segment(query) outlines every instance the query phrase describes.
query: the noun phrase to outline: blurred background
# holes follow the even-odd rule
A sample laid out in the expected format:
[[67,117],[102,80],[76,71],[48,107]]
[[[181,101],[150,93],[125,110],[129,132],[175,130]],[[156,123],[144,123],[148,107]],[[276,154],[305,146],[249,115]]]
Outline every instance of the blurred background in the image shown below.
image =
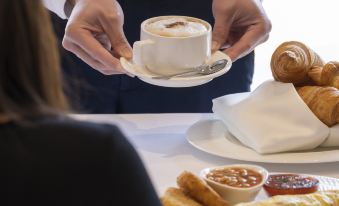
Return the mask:
[[325,62],[335,60],[339,61],[339,19],[338,15],[339,11],[339,0],[263,0],[263,4],[267,13],[271,20],[273,25],[272,31],[269,40],[265,43],[256,48],[256,64],[254,78],[252,86],[252,90],[254,89],[264,81],[272,78],[270,67],[270,59],[273,52],[278,45],[285,41],[295,40],[303,42],[318,53],[322,57]]

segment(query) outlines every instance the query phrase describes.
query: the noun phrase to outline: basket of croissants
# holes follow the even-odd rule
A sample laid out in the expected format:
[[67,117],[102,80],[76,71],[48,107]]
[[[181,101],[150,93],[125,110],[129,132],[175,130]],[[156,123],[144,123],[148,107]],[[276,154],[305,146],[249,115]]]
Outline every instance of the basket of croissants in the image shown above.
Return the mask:
[[288,83],[293,83],[299,95],[315,115],[325,124],[330,127],[339,123],[339,62],[333,61],[325,63],[317,53],[301,42],[293,41],[289,41],[281,44],[274,52],[271,59],[271,67],[274,79],[281,82]]

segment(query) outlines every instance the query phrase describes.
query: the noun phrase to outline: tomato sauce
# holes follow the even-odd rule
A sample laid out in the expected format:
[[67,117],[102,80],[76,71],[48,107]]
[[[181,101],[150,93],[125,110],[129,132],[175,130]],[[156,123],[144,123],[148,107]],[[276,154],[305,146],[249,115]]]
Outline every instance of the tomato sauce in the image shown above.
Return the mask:
[[279,195],[292,194],[306,194],[315,192],[318,190],[319,182],[316,178],[308,176],[306,176],[295,174],[278,174],[274,175],[270,175],[264,185],[264,188],[266,192],[269,196]]

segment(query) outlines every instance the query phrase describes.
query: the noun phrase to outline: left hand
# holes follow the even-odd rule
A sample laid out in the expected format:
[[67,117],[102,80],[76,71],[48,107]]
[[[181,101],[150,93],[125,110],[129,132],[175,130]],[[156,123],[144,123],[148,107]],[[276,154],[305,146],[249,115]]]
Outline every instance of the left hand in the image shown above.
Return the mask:
[[260,0],[213,0],[213,4],[212,6],[215,23],[213,30],[213,39],[212,50],[217,50],[227,46],[230,46],[223,50],[233,61],[243,57],[253,51],[255,47],[264,42],[268,39],[271,28],[271,23],[266,14]]

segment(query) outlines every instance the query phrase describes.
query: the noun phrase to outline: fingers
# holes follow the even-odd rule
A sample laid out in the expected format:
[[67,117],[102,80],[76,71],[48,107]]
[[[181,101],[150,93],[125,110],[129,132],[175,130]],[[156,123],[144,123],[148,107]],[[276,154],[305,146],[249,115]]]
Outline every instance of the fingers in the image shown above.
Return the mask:
[[[66,34],[64,38],[63,43],[64,48],[74,53],[80,57],[81,56],[83,61],[91,65],[95,66],[95,68],[103,73],[103,69],[98,68],[98,65],[93,64],[94,60],[100,63],[103,67],[105,71],[104,73],[124,73],[124,71],[121,67],[119,60],[113,57],[109,51],[107,50],[95,39],[90,31],[85,29],[77,30],[69,26],[66,30]],[[75,53],[80,51],[84,51],[81,54]],[[107,70],[111,70],[111,72],[107,72]]]
[[100,22],[102,26],[104,31],[107,35],[111,43],[112,47],[112,48],[120,57],[124,57],[128,59],[132,58],[132,51],[131,47],[128,42],[123,31],[122,24],[120,19],[122,18],[118,12],[117,14],[109,16],[105,16],[104,18],[100,18]]
[[124,57],[128,59],[132,58],[132,49],[129,44],[123,32],[121,31],[116,31],[114,32],[106,35],[109,35],[105,37],[109,38],[108,39],[109,44],[110,42],[110,48],[112,48],[111,54],[112,52],[113,56],[120,57]]
[[120,57],[124,57],[128,59],[132,59],[132,49],[127,40],[123,31],[123,26],[124,18],[123,11],[119,3],[115,2],[114,5],[116,12],[101,16],[99,16],[99,20],[105,33],[106,33],[109,39],[112,46],[113,51]]
[[71,41],[67,39],[63,39],[63,46],[68,50],[73,53],[79,58],[85,62],[94,69],[105,75],[120,74],[125,73],[125,72],[122,68],[119,61],[112,56],[110,57],[113,58],[113,66],[108,66],[99,61],[92,57],[83,49],[74,42]]
[[120,31],[108,32],[107,34],[112,46],[112,48],[119,56],[124,57],[128,59],[131,59],[132,57],[132,49],[129,44],[122,30],[118,30]]
[[224,0],[213,0],[213,14],[215,18],[215,25],[213,31],[213,37],[212,50],[221,49],[227,43],[232,45],[223,51],[230,56],[233,61],[246,55],[252,51],[259,44],[267,40],[271,28],[271,24],[261,4],[259,1],[245,0],[229,0],[226,4]]
[[106,34],[102,33],[97,33],[99,34],[94,34],[94,38],[98,41],[99,41],[99,42],[106,50],[110,51],[111,49],[111,44]]
[[212,51],[214,51],[218,50],[223,47],[226,42],[230,31],[231,25],[232,22],[226,18],[215,18],[215,22],[213,30],[212,45]]
[[[118,3],[114,1],[112,6],[112,1],[108,0],[100,1],[100,4],[93,1],[86,1],[78,1],[73,10],[67,25],[63,43],[64,48],[74,53],[85,62],[97,70],[104,74],[126,73],[120,64],[119,58],[122,56],[126,57],[130,57],[129,52],[130,48],[122,31],[123,19],[123,13]],[[111,48],[116,45],[119,46],[114,50],[118,51],[116,56],[112,55],[112,51]],[[116,38],[113,38],[112,35],[108,36],[108,34],[114,34]]]
[[212,50],[213,52],[222,48],[226,42],[229,35],[230,31],[234,18],[233,19],[234,13],[233,5],[232,1],[227,2],[227,4],[222,0],[213,0],[212,7],[213,14],[215,21],[213,29],[212,44]]
[[268,36],[270,28],[267,28],[263,25],[256,25],[254,26],[250,26],[248,29],[240,39],[233,45],[229,48],[225,49],[224,52],[234,61],[245,56],[254,50],[255,47],[261,43],[262,43],[268,39]]

